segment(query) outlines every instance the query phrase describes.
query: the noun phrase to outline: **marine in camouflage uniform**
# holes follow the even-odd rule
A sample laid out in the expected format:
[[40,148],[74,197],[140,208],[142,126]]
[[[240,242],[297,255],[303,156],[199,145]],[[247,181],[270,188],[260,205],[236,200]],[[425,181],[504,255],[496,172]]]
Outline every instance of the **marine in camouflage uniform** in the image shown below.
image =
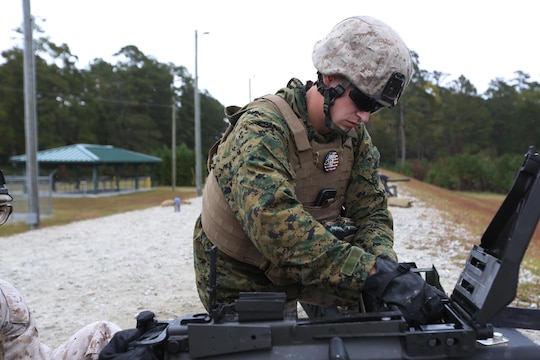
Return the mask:
[[[235,126],[233,132],[221,146],[211,162],[215,175],[226,198],[248,237],[253,240],[257,247],[271,262],[276,264],[299,284],[299,298],[312,292],[333,295],[338,298],[357,301],[364,281],[374,264],[376,255],[386,253],[396,259],[393,247],[392,217],[388,210],[384,189],[377,172],[379,154],[363,124],[356,129],[357,138],[353,139],[354,163],[350,184],[345,195],[345,216],[353,219],[358,231],[352,243],[340,241],[309,213],[304,208],[303,204],[296,200],[294,172],[289,163],[289,142],[293,141],[290,131],[282,115],[267,102],[258,101],[252,104]],[[236,260],[219,251],[217,255],[217,302],[229,303],[237,299],[239,291],[283,291],[286,289],[277,287],[266,277],[264,272],[256,267]],[[203,231],[199,217],[196,226],[194,244],[195,265],[199,294],[204,304],[208,309],[209,265],[209,255],[205,252],[213,245]],[[336,134],[325,137],[315,133],[309,124],[305,100],[306,88],[298,79],[292,79],[287,87],[278,92],[304,121],[310,132],[321,142],[327,141]]]
[[[310,210],[314,204],[308,199],[298,200],[307,184],[297,179],[290,145],[299,142],[288,118],[267,99],[258,99],[239,110],[231,131],[208,158],[211,171],[203,196],[203,209],[194,229],[194,265],[199,296],[206,309],[211,312],[211,249],[218,242],[216,257],[215,299],[218,304],[233,303],[241,292],[286,292],[288,298],[318,305],[341,305],[357,309],[366,280],[375,272],[375,265],[381,258],[389,262],[388,270],[398,261],[393,248],[393,219],[387,207],[386,193],[378,175],[379,155],[364,124],[370,114],[395,105],[412,74],[412,64],[409,51],[397,34],[381,21],[368,17],[347,18],[335,27],[326,38],[315,44],[312,57],[318,72],[318,82],[303,84],[295,78],[277,93],[302,121],[314,150],[313,155],[316,167],[310,180],[323,188],[340,187],[325,180],[325,174],[343,166],[350,166],[350,175],[343,194],[336,194],[344,208],[340,215],[353,223],[356,230],[351,238],[341,240],[326,222],[329,218]],[[316,152],[317,143],[322,145],[342,139],[341,144],[352,140],[353,158],[349,165],[327,161],[328,154]],[[244,255],[234,251],[237,240],[229,235],[235,231],[240,226],[247,241],[268,262],[269,267],[248,261]],[[213,219],[212,226],[219,224],[220,219],[207,215],[221,204],[217,197],[223,197],[234,222],[224,217],[221,229],[209,231],[208,219]],[[349,106],[360,120],[349,126],[330,115],[340,113],[336,108]],[[284,273],[289,282],[275,281],[267,271],[273,267]],[[344,158],[340,150],[336,148],[334,160]],[[219,193],[210,193],[211,185],[217,183]],[[324,120],[325,131],[319,131]]]

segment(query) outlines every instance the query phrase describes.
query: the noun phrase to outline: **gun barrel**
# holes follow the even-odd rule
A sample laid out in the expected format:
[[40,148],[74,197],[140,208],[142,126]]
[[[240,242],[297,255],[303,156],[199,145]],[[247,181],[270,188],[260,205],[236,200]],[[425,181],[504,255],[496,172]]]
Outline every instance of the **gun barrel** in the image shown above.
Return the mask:
[[385,181],[390,182],[407,182],[411,180],[408,178],[400,178],[398,179],[388,179]]

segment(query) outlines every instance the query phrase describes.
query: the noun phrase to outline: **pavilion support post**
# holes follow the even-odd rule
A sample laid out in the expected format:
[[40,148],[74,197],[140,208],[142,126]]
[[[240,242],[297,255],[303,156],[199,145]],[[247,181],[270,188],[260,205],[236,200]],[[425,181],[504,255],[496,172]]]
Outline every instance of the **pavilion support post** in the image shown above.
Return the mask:
[[98,194],[99,188],[98,169],[98,166],[93,166],[93,192],[94,194]]
[[115,171],[116,187],[116,191],[119,192],[120,190],[120,169],[118,165],[115,165]]

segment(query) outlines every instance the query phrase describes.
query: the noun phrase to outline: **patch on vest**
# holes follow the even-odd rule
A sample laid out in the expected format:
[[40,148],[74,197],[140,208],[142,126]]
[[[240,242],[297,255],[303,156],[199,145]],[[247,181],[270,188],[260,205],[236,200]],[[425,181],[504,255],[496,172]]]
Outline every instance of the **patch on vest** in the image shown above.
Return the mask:
[[338,166],[339,162],[339,156],[337,152],[333,150],[331,150],[326,154],[323,165],[325,172],[332,172],[336,170]]

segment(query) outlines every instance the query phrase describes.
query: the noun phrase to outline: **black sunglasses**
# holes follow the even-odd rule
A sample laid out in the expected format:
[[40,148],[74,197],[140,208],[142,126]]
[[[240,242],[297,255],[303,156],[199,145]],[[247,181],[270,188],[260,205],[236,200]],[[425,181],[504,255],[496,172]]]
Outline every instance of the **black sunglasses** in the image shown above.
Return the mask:
[[377,100],[383,100],[390,105],[388,107],[392,107],[396,105],[400,97],[405,85],[405,77],[402,73],[394,72],[386,84],[381,94],[374,98],[365,94],[355,87],[350,91],[349,95],[357,107],[361,111],[369,112],[372,114],[378,112],[385,106],[378,102]]
[[355,104],[359,111],[368,112],[373,114],[381,110],[384,106],[376,100],[360,91],[358,88],[354,87],[349,93],[349,96]]

